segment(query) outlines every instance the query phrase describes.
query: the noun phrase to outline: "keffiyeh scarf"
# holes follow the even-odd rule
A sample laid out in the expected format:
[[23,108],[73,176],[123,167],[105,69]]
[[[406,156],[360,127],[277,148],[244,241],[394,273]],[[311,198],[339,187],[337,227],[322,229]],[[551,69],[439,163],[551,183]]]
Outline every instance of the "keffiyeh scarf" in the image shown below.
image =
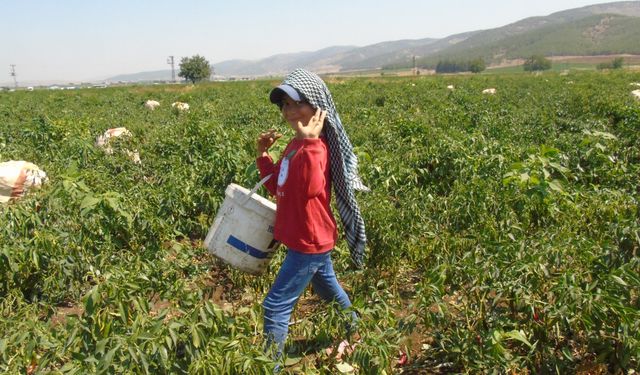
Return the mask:
[[365,225],[355,197],[354,190],[370,191],[362,182],[357,171],[358,162],[351,143],[344,129],[336,109],[329,89],[320,77],[303,69],[297,69],[290,73],[282,83],[293,87],[298,90],[313,107],[328,111],[323,130],[329,146],[331,176],[336,199],[336,204],[345,232],[352,260],[357,268],[361,268],[363,264],[364,254],[366,243]]

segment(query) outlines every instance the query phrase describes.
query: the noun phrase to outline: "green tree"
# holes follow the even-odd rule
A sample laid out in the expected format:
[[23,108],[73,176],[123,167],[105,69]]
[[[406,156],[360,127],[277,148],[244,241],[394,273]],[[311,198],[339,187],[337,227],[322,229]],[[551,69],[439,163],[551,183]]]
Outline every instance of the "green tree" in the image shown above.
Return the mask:
[[619,69],[623,67],[623,63],[624,59],[621,57],[616,57],[612,62],[612,68],[615,69]]
[[524,71],[536,71],[549,70],[551,67],[551,61],[543,56],[541,55],[533,55],[525,61],[524,66]]
[[623,63],[624,59],[622,57],[618,57],[609,62],[605,62],[597,64],[596,68],[599,70],[610,69],[620,69],[623,67]]
[[178,76],[182,77],[190,81],[195,84],[196,82],[204,80],[208,80],[212,72],[212,68],[210,64],[204,57],[199,55],[197,55],[190,57],[183,57],[179,65],[180,69]]
[[469,70],[474,73],[478,73],[483,71],[487,68],[486,67],[485,61],[481,58],[476,58],[478,59],[471,60],[469,63]]
[[478,73],[486,69],[485,61],[481,58],[477,58],[472,60],[467,61],[459,60],[448,60],[450,59],[440,60],[435,67],[436,73],[454,73],[472,71],[470,72]]

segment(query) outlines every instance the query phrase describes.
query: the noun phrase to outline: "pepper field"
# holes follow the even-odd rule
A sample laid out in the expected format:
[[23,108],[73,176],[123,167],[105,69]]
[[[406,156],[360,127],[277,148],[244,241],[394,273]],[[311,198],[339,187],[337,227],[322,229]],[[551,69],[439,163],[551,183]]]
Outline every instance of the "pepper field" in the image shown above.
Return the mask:
[[[351,269],[345,240],[339,242],[333,257],[337,273],[361,317],[361,341],[354,352],[337,359],[325,350],[341,340],[341,315],[306,291],[294,313],[287,350],[286,373],[322,374],[463,373],[627,373],[640,367],[640,101],[631,96],[640,75],[639,71],[558,73],[360,78],[326,78],[360,162],[360,174],[372,192],[357,194],[370,241],[365,269]],[[0,209],[0,372],[12,374],[162,373],[266,374],[274,365],[263,353],[261,302],[284,256],[281,248],[264,276],[254,277],[229,268],[202,249],[202,242],[231,181],[250,188],[259,180],[254,163],[254,141],[260,132],[273,126],[289,137],[293,135],[267,97],[276,80],[181,85],[136,86],[73,90],[0,93],[0,161],[27,160],[45,170],[50,179],[42,188]],[[133,136],[113,142],[113,156],[94,146],[95,138],[109,128],[125,126]],[[188,102],[190,112],[173,112],[171,102]],[[131,163],[124,150],[138,150],[142,164]],[[161,101],[155,112],[143,108],[146,99]],[[276,157],[287,141],[282,138],[271,153]],[[483,88],[496,87],[496,95],[482,95]]]

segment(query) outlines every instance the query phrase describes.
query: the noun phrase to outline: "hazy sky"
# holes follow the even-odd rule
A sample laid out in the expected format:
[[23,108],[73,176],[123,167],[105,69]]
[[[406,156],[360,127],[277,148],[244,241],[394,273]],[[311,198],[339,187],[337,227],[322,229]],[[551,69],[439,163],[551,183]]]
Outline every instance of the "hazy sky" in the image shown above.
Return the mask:
[[384,41],[404,39],[439,38],[462,32],[499,27],[532,16],[543,16],[559,11],[608,1],[586,0],[538,0],[532,1],[496,0],[423,1],[415,0],[331,0],[309,1],[278,0],[266,1],[232,0],[219,1],[191,0],[0,0],[0,85],[12,82],[9,65],[14,63],[18,82],[57,80],[73,82],[102,79],[118,74],[170,69],[166,57],[173,55],[178,63],[181,57],[201,54],[212,63],[233,59],[258,59],[281,53],[311,51],[335,45],[363,46]]

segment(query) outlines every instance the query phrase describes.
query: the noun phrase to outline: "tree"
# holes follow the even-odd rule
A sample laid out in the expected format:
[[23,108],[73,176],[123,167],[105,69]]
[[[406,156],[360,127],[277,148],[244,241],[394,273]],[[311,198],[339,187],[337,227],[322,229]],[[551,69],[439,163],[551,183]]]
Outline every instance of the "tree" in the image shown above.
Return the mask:
[[621,57],[616,57],[612,62],[612,68],[615,69],[619,69],[623,67],[623,65],[624,59]]
[[536,71],[547,70],[551,68],[551,61],[543,56],[541,55],[533,55],[525,61],[524,66],[524,71]]
[[610,69],[621,69],[623,66],[623,61],[624,61],[622,57],[619,57],[609,62],[605,62],[597,64],[596,68],[599,70]]
[[484,59],[480,58],[476,58],[478,59],[471,60],[469,63],[469,70],[474,73],[478,73],[483,71],[486,69],[486,65]]
[[486,64],[482,58],[477,58],[472,60],[467,61],[459,60],[448,60],[450,59],[440,60],[435,67],[436,73],[452,73],[465,72],[470,71],[474,73],[478,73],[486,69]]
[[212,70],[210,63],[202,56],[196,55],[191,57],[183,57],[179,65],[180,69],[178,76],[182,77],[190,81],[195,84],[197,82],[203,80],[208,80],[211,74]]

